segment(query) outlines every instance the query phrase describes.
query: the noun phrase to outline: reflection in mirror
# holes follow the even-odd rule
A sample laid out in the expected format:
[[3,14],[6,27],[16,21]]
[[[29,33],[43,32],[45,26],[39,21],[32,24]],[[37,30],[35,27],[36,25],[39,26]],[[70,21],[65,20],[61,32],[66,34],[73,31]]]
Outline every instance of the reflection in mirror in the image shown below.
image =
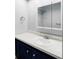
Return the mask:
[[[57,28],[61,28],[61,20],[62,22],[61,17],[61,3],[55,3],[57,4],[53,4],[41,7],[38,8],[38,26],[45,27]],[[51,9],[51,7],[52,7],[52,8]]]

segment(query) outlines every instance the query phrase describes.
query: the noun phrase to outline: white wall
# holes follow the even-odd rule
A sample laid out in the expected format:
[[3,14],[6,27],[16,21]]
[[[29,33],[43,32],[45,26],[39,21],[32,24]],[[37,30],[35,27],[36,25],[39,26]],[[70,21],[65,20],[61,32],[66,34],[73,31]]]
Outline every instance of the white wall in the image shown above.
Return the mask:
[[28,23],[28,27],[29,31],[36,31],[36,22],[38,18],[37,19],[38,15],[37,12],[38,14],[37,9],[39,4],[39,0],[30,0],[29,3],[28,8],[29,6],[29,9],[28,13],[29,11],[28,16],[29,18]]
[[[28,11],[27,13],[28,9],[28,2],[25,0],[15,0],[15,33],[19,33],[27,31],[27,27],[28,29],[27,25],[28,15]],[[25,20],[23,24],[21,24],[20,19],[21,16],[25,17]]]

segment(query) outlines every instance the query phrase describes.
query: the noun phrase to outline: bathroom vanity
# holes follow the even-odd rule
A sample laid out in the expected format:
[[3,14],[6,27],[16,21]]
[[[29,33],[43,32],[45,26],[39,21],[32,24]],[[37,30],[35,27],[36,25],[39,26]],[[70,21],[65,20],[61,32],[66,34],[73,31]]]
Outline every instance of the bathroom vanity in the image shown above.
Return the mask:
[[16,39],[16,55],[18,59],[58,59],[45,53],[27,44],[20,41]]
[[17,34],[15,40],[15,45],[16,57],[19,59],[62,59],[62,42],[61,41],[57,42],[54,40],[52,40],[48,39],[48,41],[44,41],[47,40],[42,38],[42,37],[32,33],[23,33],[21,34]]

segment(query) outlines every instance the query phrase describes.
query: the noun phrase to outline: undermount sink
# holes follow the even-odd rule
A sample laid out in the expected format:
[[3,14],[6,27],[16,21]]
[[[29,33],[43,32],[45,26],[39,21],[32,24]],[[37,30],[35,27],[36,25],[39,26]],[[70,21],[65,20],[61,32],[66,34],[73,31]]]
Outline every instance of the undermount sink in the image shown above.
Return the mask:
[[48,45],[52,44],[51,40],[53,39],[36,39],[34,40],[36,44],[41,45],[45,45],[43,46]]

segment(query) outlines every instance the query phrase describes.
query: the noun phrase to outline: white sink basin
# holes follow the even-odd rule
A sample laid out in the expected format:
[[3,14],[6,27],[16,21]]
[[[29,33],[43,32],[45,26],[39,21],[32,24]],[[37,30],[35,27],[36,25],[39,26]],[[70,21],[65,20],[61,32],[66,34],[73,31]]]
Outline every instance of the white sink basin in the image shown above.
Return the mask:
[[45,45],[43,46],[47,45],[45,46],[50,45],[52,44],[51,39],[35,39],[34,42],[39,45],[43,45],[41,46]]

